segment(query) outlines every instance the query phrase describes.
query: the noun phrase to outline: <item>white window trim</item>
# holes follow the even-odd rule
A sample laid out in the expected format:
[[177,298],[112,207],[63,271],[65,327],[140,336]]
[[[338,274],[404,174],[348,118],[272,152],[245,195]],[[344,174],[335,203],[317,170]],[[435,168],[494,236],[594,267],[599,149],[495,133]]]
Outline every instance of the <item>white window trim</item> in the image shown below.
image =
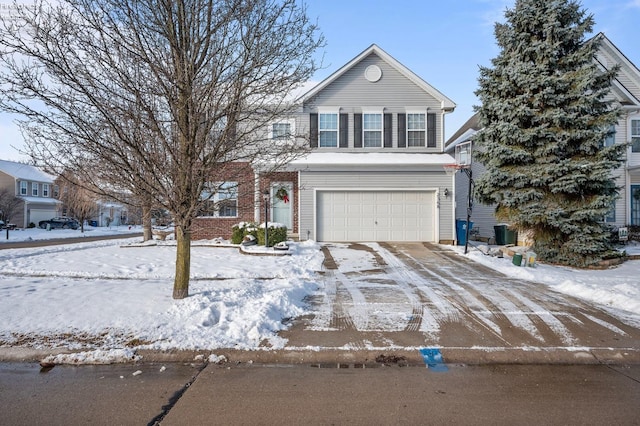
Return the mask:
[[[428,126],[428,109],[405,108],[405,115],[406,119],[405,126],[405,132],[406,148],[427,148]],[[423,128],[424,136],[424,145],[420,146],[409,146],[409,121],[408,116],[411,114],[420,114],[424,116],[424,130]]]
[[47,198],[50,197],[50,185],[46,183],[43,184],[42,192],[42,196]]
[[31,196],[36,197],[40,196],[39,195],[39,187],[38,183],[34,182],[32,182],[32,189]]
[[[28,195],[28,182],[26,181],[21,181],[20,183],[19,194],[22,195]],[[24,193],[23,191],[24,188]]]
[[268,138],[271,140],[275,140],[274,138],[273,129],[273,125],[278,124],[289,124],[290,128],[290,139],[294,140],[295,134],[295,119],[291,118],[289,119],[275,120],[270,123],[268,127]]
[[[363,148],[384,148],[384,107],[367,107],[362,109],[362,144]],[[370,147],[365,145],[365,132],[377,132],[377,130],[365,130],[364,118],[365,114],[370,115],[379,115],[381,120],[380,122],[381,126],[379,131],[380,135],[380,145],[378,146]]]
[[[640,122],[640,114],[633,114],[635,115],[629,117],[628,124],[628,141],[632,143],[632,138],[636,137],[640,138],[640,134],[635,135],[632,133],[633,129],[632,127],[633,121],[637,121]],[[631,143],[628,148],[630,153],[634,154],[638,154],[640,152],[636,151],[633,151],[633,148]]]
[[[318,113],[318,148],[325,148],[329,149],[338,148],[340,145],[340,107],[319,107],[317,111]],[[329,147],[321,146],[320,139],[321,141],[321,133],[322,131],[320,127],[320,115],[325,114],[336,114],[336,143],[335,147],[333,146]]]
[[[238,182],[211,182],[211,187],[219,190],[212,194],[205,189],[202,193],[202,200],[206,199],[213,203],[216,208],[213,215],[207,215],[199,216],[197,217],[214,218],[235,218],[239,217],[238,214],[239,207],[238,190]],[[221,216],[218,205],[220,201],[228,198],[221,199],[219,188],[226,183],[231,184],[231,187],[235,189],[236,212],[236,216]]]

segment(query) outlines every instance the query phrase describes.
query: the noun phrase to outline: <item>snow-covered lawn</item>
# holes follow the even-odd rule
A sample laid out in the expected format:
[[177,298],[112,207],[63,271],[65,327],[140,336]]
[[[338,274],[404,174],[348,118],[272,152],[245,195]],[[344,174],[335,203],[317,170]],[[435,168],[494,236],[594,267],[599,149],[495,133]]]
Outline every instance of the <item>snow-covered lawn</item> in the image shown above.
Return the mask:
[[[133,356],[132,348],[159,350],[185,349],[214,350],[218,348],[254,349],[281,348],[287,344],[276,332],[286,327],[286,319],[310,313],[304,298],[322,289],[321,271],[323,258],[319,244],[311,241],[292,244],[289,256],[253,256],[242,254],[234,247],[225,247],[213,242],[196,242],[192,248],[190,296],[183,300],[172,300],[175,248],[173,241],[161,242],[154,246],[139,246],[138,237],[45,247],[0,250],[0,347],[18,345],[39,348],[61,347],[89,351],[74,359],[78,362],[112,361]],[[515,267],[508,258],[500,259],[484,255],[473,248],[468,254],[470,258],[515,277],[541,282],[556,290],[590,300],[615,310],[616,314],[640,326],[640,260],[633,260],[611,270],[583,271],[538,264],[536,268]],[[10,233],[24,239],[59,238],[63,235],[78,236],[78,231],[57,230],[53,231],[25,230]],[[639,246],[629,246],[629,252],[640,252]],[[116,232],[141,232],[124,228]],[[91,232],[110,232],[105,229],[97,229]],[[449,247],[461,253],[462,247]]]

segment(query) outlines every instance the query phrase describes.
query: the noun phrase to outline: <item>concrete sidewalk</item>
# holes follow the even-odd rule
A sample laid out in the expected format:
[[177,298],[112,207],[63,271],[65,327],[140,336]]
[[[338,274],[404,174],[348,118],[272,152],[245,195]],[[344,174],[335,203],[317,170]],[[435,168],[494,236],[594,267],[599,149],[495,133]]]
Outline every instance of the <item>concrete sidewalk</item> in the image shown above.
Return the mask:
[[208,365],[160,422],[164,426],[191,424],[228,425],[279,425],[352,424],[356,425],[441,424],[497,425],[532,424],[562,424],[571,425],[604,424],[636,424],[640,415],[640,408],[637,403],[640,392],[640,366],[617,371],[604,366],[452,366],[445,372],[433,372],[423,367],[333,368],[311,368],[307,366],[242,366],[224,367]]

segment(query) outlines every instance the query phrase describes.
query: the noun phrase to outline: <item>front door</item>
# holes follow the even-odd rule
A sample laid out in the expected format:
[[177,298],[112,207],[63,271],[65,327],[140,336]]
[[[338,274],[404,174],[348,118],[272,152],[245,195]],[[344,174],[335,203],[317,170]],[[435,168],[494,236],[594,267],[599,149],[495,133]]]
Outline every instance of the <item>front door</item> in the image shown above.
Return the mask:
[[270,221],[280,223],[286,226],[289,231],[292,231],[293,227],[293,184],[290,182],[281,182],[272,184],[271,189],[272,209],[271,214],[272,220]]
[[631,198],[630,196],[631,204],[631,225],[640,225],[640,185],[631,185]]

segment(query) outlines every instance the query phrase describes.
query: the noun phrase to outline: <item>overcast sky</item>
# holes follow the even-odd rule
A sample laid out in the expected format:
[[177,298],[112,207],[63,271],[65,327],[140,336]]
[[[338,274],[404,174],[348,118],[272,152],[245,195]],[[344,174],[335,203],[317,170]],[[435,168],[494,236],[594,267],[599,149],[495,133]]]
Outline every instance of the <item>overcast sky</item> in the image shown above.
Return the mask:
[[[324,67],[312,79],[318,83],[374,43],[452,100],[457,104],[456,111],[446,117],[445,137],[449,138],[473,113],[473,106],[478,103],[474,93],[477,87],[478,65],[489,66],[491,61],[498,53],[493,32],[494,23],[503,19],[505,8],[513,6],[514,1],[500,0],[451,0],[444,2],[421,0],[307,0],[309,17],[317,21],[326,39],[326,48],[318,54],[323,60]],[[640,0],[582,0],[582,6],[595,17],[594,35],[602,31],[636,66],[640,66],[640,48],[637,28],[640,24]],[[12,121],[16,118],[0,112],[0,159],[15,160],[25,159],[15,148],[22,147],[22,137]],[[0,5],[9,3],[1,0]]]

